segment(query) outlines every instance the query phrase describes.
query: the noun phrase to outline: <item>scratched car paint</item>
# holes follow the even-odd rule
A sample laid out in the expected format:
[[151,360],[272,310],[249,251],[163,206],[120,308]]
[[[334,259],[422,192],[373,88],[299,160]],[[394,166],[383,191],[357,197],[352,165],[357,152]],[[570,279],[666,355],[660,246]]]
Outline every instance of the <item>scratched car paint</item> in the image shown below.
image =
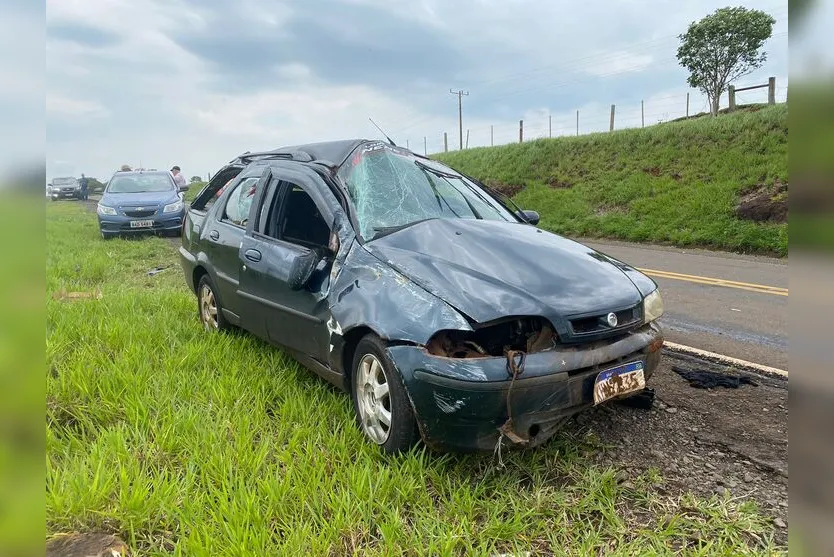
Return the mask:
[[[496,444],[530,448],[548,440],[569,417],[594,405],[596,391],[605,393],[603,404],[641,389],[657,367],[664,336],[656,321],[664,309],[655,282],[632,267],[581,244],[535,227],[539,218],[473,179],[437,162],[387,143],[359,139],[297,146],[239,156],[221,169],[194,201],[186,217],[180,254],[186,282],[197,295],[199,317],[209,331],[237,326],[284,348],[318,375],[351,394],[358,427],[388,454],[407,450],[420,441],[437,450],[493,450]],[[599,373],[629,366],[643,370],[639,377],[612,371],[598,383]]]

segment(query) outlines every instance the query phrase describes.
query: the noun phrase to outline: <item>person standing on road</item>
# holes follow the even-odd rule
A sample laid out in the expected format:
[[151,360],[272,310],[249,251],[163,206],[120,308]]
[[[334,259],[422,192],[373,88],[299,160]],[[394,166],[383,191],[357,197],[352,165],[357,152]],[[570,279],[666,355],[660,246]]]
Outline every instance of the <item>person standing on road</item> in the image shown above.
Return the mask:
[[170,171],[174,178],[174,180],[178,187],[182,187],[186,186],[186,182],[184,176],[182,175],[180,167],[174,164]]
[[80,185],[80,189],[81,199],[86,201],[88,198],[88,180],[82,172],[80,182],[79,180]]

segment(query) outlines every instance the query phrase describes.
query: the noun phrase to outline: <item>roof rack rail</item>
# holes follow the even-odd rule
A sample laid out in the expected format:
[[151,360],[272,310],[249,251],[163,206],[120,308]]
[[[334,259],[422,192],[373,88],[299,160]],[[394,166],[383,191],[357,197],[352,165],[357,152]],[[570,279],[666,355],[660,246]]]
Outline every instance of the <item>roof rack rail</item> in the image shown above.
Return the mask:
[[251,162],[255,160],[272,159],[287,159],[302,162],[312,162],[314,159],[310,154],[303,151],[296,151],[270,150],[272,151],[250,152],[246,152],[237,157],[243,162]]

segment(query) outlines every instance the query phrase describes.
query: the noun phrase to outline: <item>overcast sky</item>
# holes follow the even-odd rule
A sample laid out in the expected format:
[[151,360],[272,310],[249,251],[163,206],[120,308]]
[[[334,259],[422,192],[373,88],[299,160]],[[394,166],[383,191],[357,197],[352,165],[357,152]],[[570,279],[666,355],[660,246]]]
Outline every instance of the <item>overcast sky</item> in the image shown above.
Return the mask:
[[[575,133],[577,108],[582,133],[607,128],[610,104],[616,104],[616,127],[641,125],[640,101],[644,99],[646,124],[682,116],[686,108],[686,74],[675,61],[678,38],[690,22],[728,4],[725,0],[586,0],[578,3],[543,0],[297,0],[46,0],[46,159],[48,176],[67,174],[107,177],[122,163],[160,168],[178,164],[187,176],[206,175],[243,151],[345,137],[380,137],[367,118],[372,117],[395,141],[422,153],[425,139],[429,153],[443,149],[443,131],[449,132],[449,149],[458,149],[457,98],[449,88],[470,91],[463,99],[463,128],[470,131],[469,146],[490,144],[491,128],[496,145],[518,139],[518,121],[524,118],[525,138]],[[765,66],[738,84],[765,83],[769,75],[777,76],[778,98],[785,98],[788,69],[786,0],[750,0],[730,4],[764,9],[777,19],[773,37],[764,45],[769,57]],[[707,110],[705,98],[691,90],[690,112]],[[739,94],[742,102],[765,101],[766,89]],[[17,0],[21,11],[31,2]]]

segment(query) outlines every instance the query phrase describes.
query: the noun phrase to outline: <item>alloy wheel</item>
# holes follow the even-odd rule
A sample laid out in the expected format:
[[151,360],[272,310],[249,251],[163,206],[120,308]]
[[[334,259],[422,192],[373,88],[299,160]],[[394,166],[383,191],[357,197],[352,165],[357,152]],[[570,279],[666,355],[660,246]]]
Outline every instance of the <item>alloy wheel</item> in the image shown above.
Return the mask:
[[388,437],[391,427],[391,400],[388,381],[384,368],[376,356],[367,353],[360,361],[355,374],[357,406],[359,411],[361,426],[366,435],[376,444],[384,444]]
[[207,284],[203,284],[200,290],[200,313],[202,321],[207,330],[216,330],[219,328],[218,315],[218,310],[215,296],[212,290]]

